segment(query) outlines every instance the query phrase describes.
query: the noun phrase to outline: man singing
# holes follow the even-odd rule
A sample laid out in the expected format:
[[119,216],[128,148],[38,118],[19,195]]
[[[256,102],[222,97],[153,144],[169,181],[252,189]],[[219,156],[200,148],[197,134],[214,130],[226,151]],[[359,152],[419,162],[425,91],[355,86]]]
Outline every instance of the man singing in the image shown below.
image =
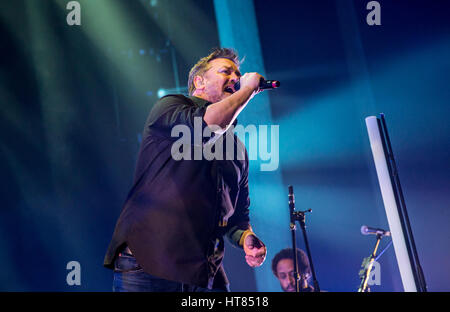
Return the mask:
[[[114,269],[113,291],[229,291],[229,283],[223,269],[224,242],[223,237],[227,236],[234,245],[243,249],[246,261],[250,267],[260,266],[266,258],[266,247],[253,232],[249,220],[248,156],[243,143],[231,131],[230,126],[236,123],[236,118],[259,90],[259,83],[262,76],[257,73],[240,73],[238,56],[232,49],[222,48],[199,60],[189,73],[189,97],[181,95],[169,95],[162,98],[152,108],[145,125],[134,178],[134,182],[125,202],[104,260],[104,266]],[[172,128],[180,124],[189,127],[194,138],[194,124],[200,120],[202,134],[207,126],[213,133],[214,141],[222,136],[224,146],[228,147],[231,140],[235,157],[215,158],[211,160],[187,157],[180,160],[173,157],[173,142],[178,139],[172,136]],[[200,135],[202,142],[193,141],[192,148],[187,148],[183,153],[193,153],[213,139]],[[240,89],[236,91],[234,85],[240,80]],[[242,157],[237,157],[241,150]]]

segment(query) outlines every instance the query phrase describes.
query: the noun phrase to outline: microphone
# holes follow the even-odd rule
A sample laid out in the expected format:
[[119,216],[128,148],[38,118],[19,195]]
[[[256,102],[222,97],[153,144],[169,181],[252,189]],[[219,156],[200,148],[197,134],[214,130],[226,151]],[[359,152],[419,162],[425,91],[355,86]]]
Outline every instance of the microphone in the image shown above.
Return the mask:
[[369,227],[365,225],[364,224],[361,228],[361,234],[366,235],[374,234],[377,235],[387,236],[391,236],[391,235],[390,231],[387,231],[382,229]]
[[291,209],[295,209],[295,199],[293,191],[293,186],[291,185],[289,186],[288,187],[288,192],[289,206]]
[[288,186],[288,197],[289,201],[290,217],[290,226],[291,230],[294,229],[295,229],[295,216],[294,218],[295,210],[295,199],[292,185]]
[[[268,89],[272,89],[277,88],[280,86],[280,82],[275,80],[264,80],[262,77],[259,84],[259,89],[261,90]],[[234,86],[235,91],[238,91],[240,88],[240,81],[237,81]]]

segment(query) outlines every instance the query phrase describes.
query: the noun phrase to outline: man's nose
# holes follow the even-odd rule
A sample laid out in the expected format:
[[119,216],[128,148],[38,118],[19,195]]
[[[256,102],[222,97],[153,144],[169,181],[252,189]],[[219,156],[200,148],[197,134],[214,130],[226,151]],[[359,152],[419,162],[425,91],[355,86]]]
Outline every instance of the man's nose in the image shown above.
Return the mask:
[[230,80],[234,85],[238,80],[239,82],[239,76],[235,74],[237,73],[232,73],[231,76]]
[[295,285],[295,280],[294,276],[289,275],[289,282],[291,285]]

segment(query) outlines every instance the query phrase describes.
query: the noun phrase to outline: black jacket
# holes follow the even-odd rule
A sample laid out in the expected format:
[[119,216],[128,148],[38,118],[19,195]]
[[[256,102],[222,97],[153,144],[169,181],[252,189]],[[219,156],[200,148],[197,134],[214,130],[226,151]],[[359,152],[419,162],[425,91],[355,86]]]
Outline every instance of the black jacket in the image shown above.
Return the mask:
[[[145,125],[134,178],[134,184],[125,202],[104,260],[104,267],[113,268],[114,261],[121,247],[127,244],[145,272],[166,279],[211,288],[216,274],[221,267],[224,249],[223,235],[227,235],[236,246],[244,230],[249,229],[248,157],[244,145],[233,133],[222,136],[226,148],[226,140],[233,140],[234,152],[234,160],[205,159],[199,160],[175,160],[171,153],[172,145],[180,137],[171,137],[171,131],[175,125],[186,125],[193,132],[194,126],[203,130],[207,127],[203,119],[208,102],[196,97],[187,97],[180,95],[170,95],[160,99],[151,110]],[[207,144],[209,138],[202,138],[200,143],[191,137],[191,155],[195,157],[194,150]],[[227,283],[226,276],[220,276],[221,283]]]

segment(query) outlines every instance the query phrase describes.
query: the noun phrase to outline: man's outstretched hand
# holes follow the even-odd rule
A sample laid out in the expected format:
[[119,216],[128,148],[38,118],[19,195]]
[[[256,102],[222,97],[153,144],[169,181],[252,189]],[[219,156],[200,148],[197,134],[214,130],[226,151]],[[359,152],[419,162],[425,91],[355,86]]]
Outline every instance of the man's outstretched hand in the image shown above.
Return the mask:
[[245,258],[248,265],[252,267],[257,267],[261,265],[265,260],[267,252],[266,248],[263,242],[254,235],[250,234],[245,238],[243,246],[244,251],[246,255]]

